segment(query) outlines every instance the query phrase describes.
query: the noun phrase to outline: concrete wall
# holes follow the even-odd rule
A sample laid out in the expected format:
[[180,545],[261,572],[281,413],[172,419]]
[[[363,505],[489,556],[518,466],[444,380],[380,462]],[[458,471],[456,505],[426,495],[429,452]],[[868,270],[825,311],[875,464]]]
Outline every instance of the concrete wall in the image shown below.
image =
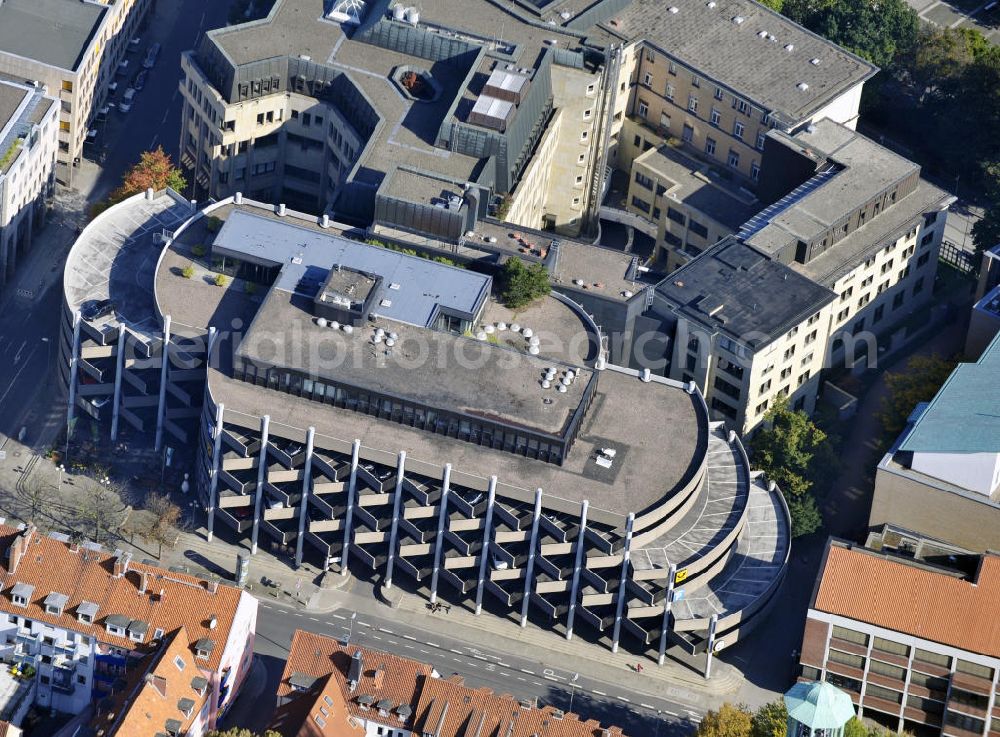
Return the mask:
[[907,473],[905,469],[887,467],[887,460],[883,460],[876,472],[875,487],[869,519],[869,527],[876,527],[889,523],[978,552],[1000,548],[1000,506],[984,498],[976,499],[971,493],[966,496],[933,486],[933,479],[918,479]]

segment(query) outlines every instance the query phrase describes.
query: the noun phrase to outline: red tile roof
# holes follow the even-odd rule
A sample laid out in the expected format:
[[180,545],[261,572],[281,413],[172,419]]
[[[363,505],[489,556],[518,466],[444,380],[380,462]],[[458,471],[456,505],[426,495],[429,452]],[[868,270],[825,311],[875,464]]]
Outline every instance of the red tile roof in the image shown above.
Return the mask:
[[[603,729],[596,720],[581,721],[576,714],[563,714],[552,707],[524,707],[511,695],[497,695],[487,689],[470,689],[458,678],[444,680],[434,677],[431,665],[379,651],[341,643],[329,637],[298,630],[293,636],[288,659],[277,692],[279,706],[272,727],[288,737],[354,737],[353,725],[339,717],[345,711],[359,723],[370,720],[421,734],[432,734],[436,737],[465,737],[465,733],[513,737],[625,737],[617,726]],[[326,705],[341,731],[331,730],[331,721],[323,717],[328,731],[317,731],[314,717],[320,705]],[[353,689],[348,684],[353,656],[359,651],[362,659],[361,675]],[[383,700],[390,702],[381,714],[377,704]],[[327,694],[332,704],[322,699]]]
[[581,721],[577,714],[565,714],[551,706],[540,708],[522,705],[513,696],[497,694],[486,688],[474,689],[465,686],[460,679],[430,679],[424,681],[417,707],[416,733],[433,735],[437,737],[456,737],[468,733],[479,735],[502,735],[506,737],[623,737],[619,727],[603,728],[597,720]]
[[365,728],[350,714],[348,705],[344,698],[340,684],[335,676],[329,675],[317,681],[318,691],[314,689],[307,695],[303,695],[277,708],[268,728],[288,737],[364,737],[366,733]]
[[136,669],[136,679],[107,706],[101,709],[92,723],[95,737],[128,737],[166,733],[167,720],[176,720],[179,724],[179,734],[185,733],[191,726],[212,694],[206,686],[199,694],[192,682],[200,673],[190,648],[190,643],[184,628],[180,628],[167,637],[158,651],[147,658],[147,666]]
[[[113,635],[106,630],[106,619],[110,614],[146,623],[148,628],[143,642],[150,643],[157,628],[167,633],[184,626],[191,643],[205,637],[215,642],[215,647],[207,659],[197,660],[200,668],[217,671],[241,597],[246,594],[237,588],[129,560],[126,570],[122,564],[126,561],[109,552],[63,542],[40,534],[31,525],[23,532],[6,525],[0,525],[0,610],[94,636],[98,641],[128,649],[138,648],[138,643],[127,636]],[[18,583],[34,587],[27,607],[14,605],[10,590]],[[44,600],[53,591],[68,597],[60,615],[46,612]],[[99,605],[95,620],[91,625],[78,620],[77,608],[83,601]]]
[[813,605],[815,609],[984,655],[1000,657],[1000,555],[988,553],[983,557],[976,582],[970,581],[866,550],[832,543],[829,547]]

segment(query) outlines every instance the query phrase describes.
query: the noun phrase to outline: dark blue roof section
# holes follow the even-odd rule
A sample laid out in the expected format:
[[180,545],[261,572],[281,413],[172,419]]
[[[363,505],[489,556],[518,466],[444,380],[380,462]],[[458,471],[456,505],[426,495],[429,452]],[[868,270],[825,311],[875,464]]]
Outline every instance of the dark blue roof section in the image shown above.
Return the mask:
[[901,443],[900,450],[915,452],[960,453],[1000,453],[1000,355],[1000,334],[998,334],[975,363],[960,363],[914,424],[913,428]]
[[491,277],[361,242],[236,210],[228,218],[214,241],[212,252],[267,266],[283,266],[273,288],[294,293],[303,278],[321,283],[328,271],[336,265],[379,276],[383,279],[381,300],[372,307],[372,312],[386,319],[429,328],[440,311],[472,318],[479,313],[490,293]]

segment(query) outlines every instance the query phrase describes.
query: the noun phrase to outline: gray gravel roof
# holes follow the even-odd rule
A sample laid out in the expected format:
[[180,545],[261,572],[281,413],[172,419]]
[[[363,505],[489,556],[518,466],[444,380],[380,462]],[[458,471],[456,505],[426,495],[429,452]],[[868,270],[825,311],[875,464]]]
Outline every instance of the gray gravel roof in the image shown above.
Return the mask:
[[31,59],[66,70],[75,70],[89,47],[90,42],[108,8],[96,3],[77,0],[3,0],[0,4],[0,51]]

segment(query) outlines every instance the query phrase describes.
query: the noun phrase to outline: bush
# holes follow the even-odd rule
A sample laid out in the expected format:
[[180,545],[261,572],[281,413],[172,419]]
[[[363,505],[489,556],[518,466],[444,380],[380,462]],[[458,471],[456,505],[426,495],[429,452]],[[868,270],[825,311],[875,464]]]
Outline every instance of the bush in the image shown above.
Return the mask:
[[222,274],[217,274],[214,279],[214,284],[220,287],[224,286],[229,282],[226,276]]
[[246,294],[251,295],[256,294],[258,290],[257,284],[247,280],[244,284],[244,290]]
[[551,289],[547,270],[543,265],[537,263],[526,267],[522,260],[516,257],[511,257],[504,265],[498,277],[500,299],[509,309],[517,309],[525,306],[549,294]]
[[195,269],[193,265],[189,264],[183,268],[182,272],[182,276],[187,279],[192,279],[195,274]]
[[206,220],[205,224],[208,231],[212,233],[216,233],[222,228],[223,222],[221,218],[214,216],[209,216]]
[[200,258],[205,256],[207,252],[206,246],[198,244],[192,247],[192,254],[196,257]]

